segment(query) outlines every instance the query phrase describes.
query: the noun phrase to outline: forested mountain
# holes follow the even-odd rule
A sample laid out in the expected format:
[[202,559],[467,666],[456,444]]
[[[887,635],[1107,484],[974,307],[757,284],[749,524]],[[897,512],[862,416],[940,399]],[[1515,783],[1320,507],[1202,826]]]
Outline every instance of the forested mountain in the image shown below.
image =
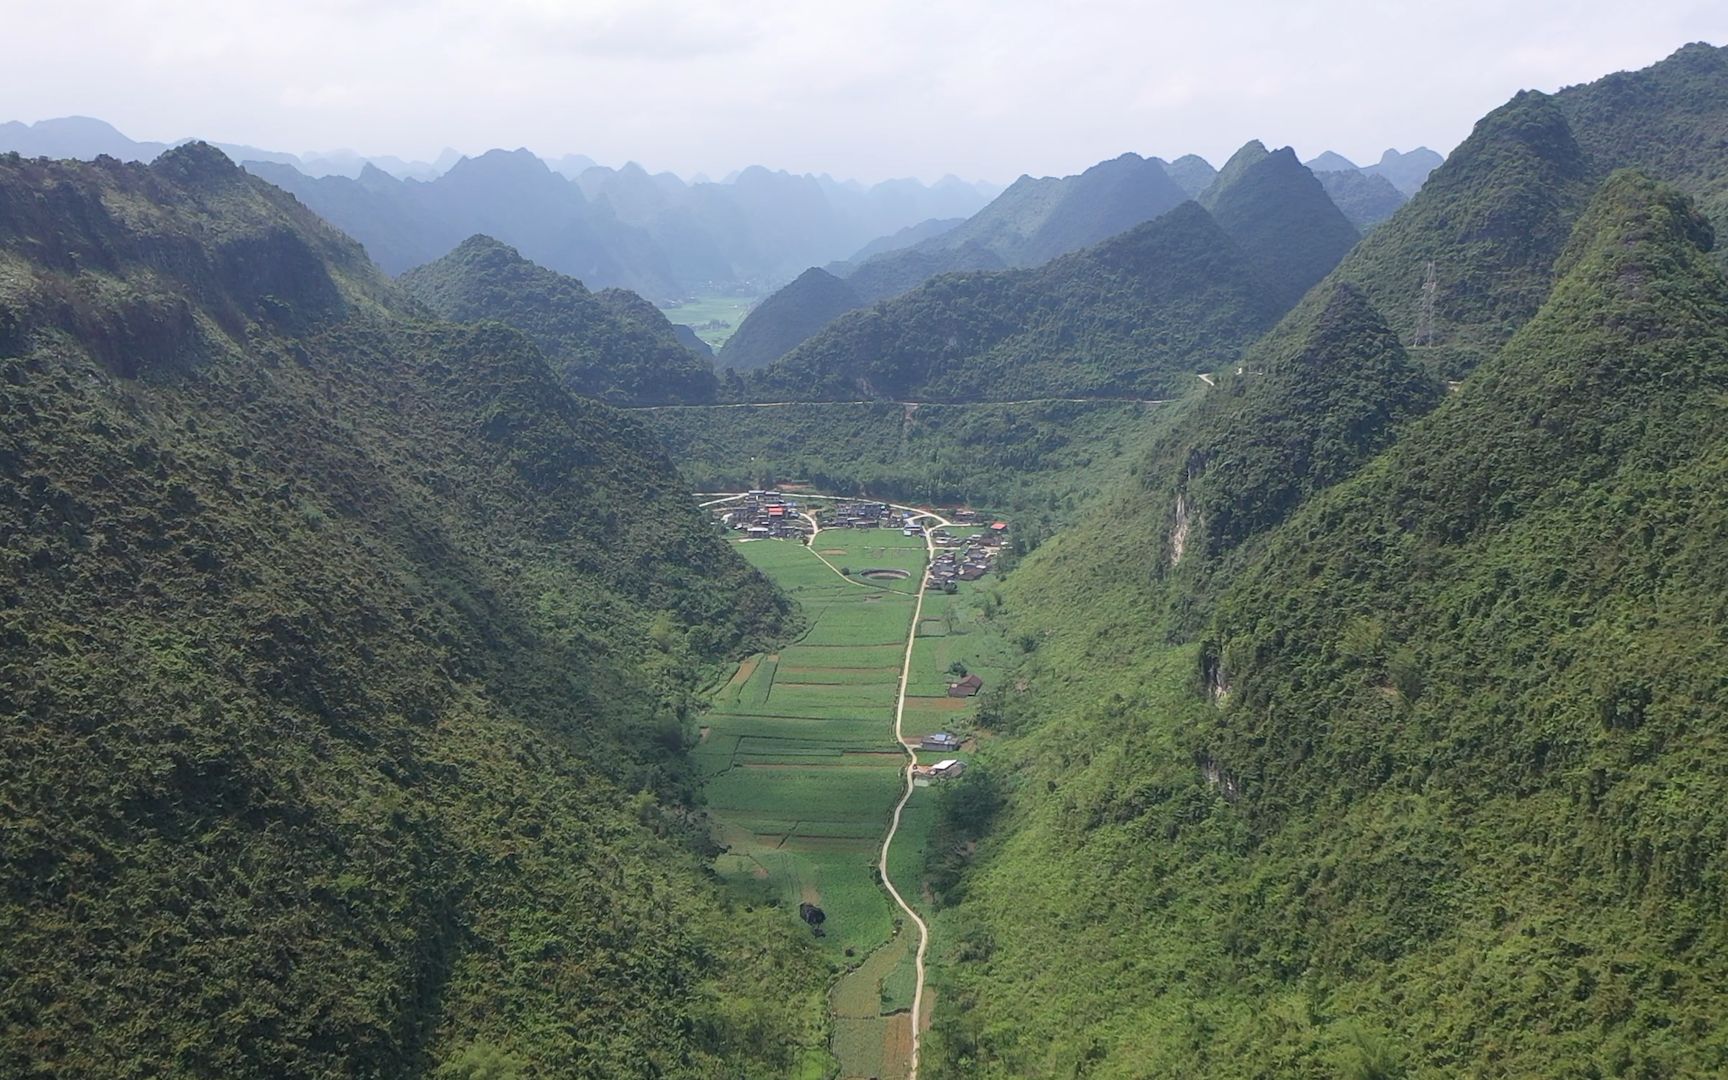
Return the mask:
[[[606,206],[590,203],[575,184],[554,172],[525,149],[512,152],[497,150],[462,161],[434,181],[399,180],[376,169],[365,170],[357,180],[334,175],[312,180],[289,166],[247,162],[247,169],[295,195],[331,223],[357,239],[387,273],[398,274],[444,256],[471,235],[485,234],[517,248],[535,263],[599,287],[626,287],[656,298],[671,298],[685,291],[673,262],[652,234],[619,221]],[[705,253],[697,252],[691,257],[700,262]]]
[[618,404],[662,404],[713,400],[717,385],[712,361],[700,358],[677,334],[660,310],[635,294],[615,289],[592,294],[580,281],[533,264],[509,246],[477,234],[442,259],[402,275],[401,286],[442,318],[464,323],[494,319],[521,331],[540,348],[561,382],[572,392]]
[[[872,257],[847,269],[844,282],[857,299],[856,307],[896,297],[942,274],[1040,266],[1056,256],[1090,246],[1159,216],[1185,200],[1187,194],[1167,176],[1161,162],[1128,153],[1073,176],[1033,178],[1025,175],[967,221],[922,242]],[[826,325],[809,317],[816,309],[797,294],[809,291],[811,283],[800,278],[801,284],[788,298],[771,297],[752,311],[740,328],[741,336],[748,328],[750,339],[773,341],[782,355]],[[837,291],[829,287],[824,294],[832,299]]]
[[[170,147],[169,143],[133,140],[103,120],[86,117],[69,116],[38,121],[29,125],[15,121],[0,123],[0,153],[15,152],[23,156],[89,160],[105,155],[124,161],[150,162]],[[323,176],[334,172],[356,177],[368,163],[397,176],[433,177],[447,168],[459,157],[450,150],[435,163],[410,162],[388,155],[362,156],[351,151],[298,155],[237,144],[210,142],[235,160],[262,161],[291,165],[310,176]],[[192,140],[181,139],[172,146]]]
[[[1708,45],[1691,45],[1644,71],[1616,75],[1550,95],[1528,90],[1483,119],[1405,207],[1366,237],[1336,270],[1337,279],[1356,283],[1406,343],[1421,337],[1419,359],[1433,370],[1454,376],[1469,370],[1533,314],[1552,284],[1552,266],[1593,186],[1621,166],[1642,168],[1701,199],[1719,225],[1728,224],[1728,208],[1719,195],[1728,181],[1728,160],[1711,141],[1728,120],[1728,52]],[[1423,287],[1432,265],[1434,283],[1431,293]],[[1425,302],[1433,314],[1423,319]]]
[[[1002,738],[947,800],[944,853],[989,833],[973,867],[945,875],[943,977],[931,1075],[1716,1075],[1728,1062],[1721,1025],[1727,818],[1716,752],[1728,561],[1719,542],[1728,440],[1718,403],[1728,385],[1728,283],[1706,253],[1712,229],[1679,192],[1625,172],[1601,188],[1557,259],[1558,281],[1534,318],[1427,417],[1408,422],[1430,394],[1359,293],[1343,285],[1311,298],[1262,349],[1266,375],[1198,405],[1196,462],[1147,474],[1139,489],[1029,557],[1004,590],[1013,632],[1038,643],[1013,685],[990,706]],[[1212,592],[1195,590],[1194,563],[1212,563]],[[1188,546],[1174,567],[1172,538],[1187,528]]]
[[1358,172],[1360,167],[1349,159],[1333,151],[1328,150],[1323,152],[1314,158],[1305,162],[1305,166],[1317,174],[1333,171]]
[[822,269],[813,267],[753,309],[722,348],[718,358],[721,365],[743,371],[764,367],[778,359],[840,315],[863,305],[863,301],[847,283]]
[[[934,252],[981,248],[998,257],[1005,266],[1030,267],[1099,242],[1156,217],[1181,203],[1187,195],[1168,177],[1159,161],[1128,154],[1095,165],[1075,177],[1021,177],[997,198],[958,227],[904,251],[880,256],[859,268],[858,274],[875,263],[918,263]],[[862,296],[873,301],[896,294],[860,289]],[[979,269],[970,265],[953,269]]]
[[1207,160],[1197,155],[1189,154],[1163,165],[1167,174],[1184,192],[1190,199],[1196,197],[1210,185],[1216,176],[1216,171]]
[[1336,206],[1313,174],[1301,164],[1289,146],[1269,154],[1259,142],[1251,142],[1231,158],[1199,201],[1250,260],[1278,306],[1290,308],[1340,261],[1360,237],[1357,230]]
[[945,400],[1010,400],[1048,396],[1167,396],[1192,382],[1195,374],[1223,363],[1281,314],[1264,280],[1207,212],[1190,203],[1111,240],[1033,270],[945,275],[887,303],[846,314],[818,335],[749,380],[749,393],[764,399],[844,400],[873,397]]
[[787,919],[730,906],[692,844],[694,778],[683,754],[698,687],[719,661],[787,628],[786,602],[713,536],[654,440],[627,416],[563,391],[535,346],[515,330],[429,321],[376,272],[359,247],[211,148],[194,143],[146,165],[0,160],[0,804],[6,807],[0,911],[0,1073],[18,1076],[790,1075],[808,1050],[821,1062],[822,973]]
[[1312,169],[1331,200],[1358,230],[1364,231],[1388,218],[1407,201],[1407,197],[1382,176],[1366,174],[1358,170],[1321,171]]
[[1166,483],[1170,526],[1162,550],[1172,568],[1190,551],[1212,559],[1279,522],[1309,495],[1342,479],[1391,442],[1399,425],[1428,411],[1438,400],[1439,387],[1416,371],[1393,332],[1353,286],[1327,285],[1245,354],[1238,373],[1220,373],[1215,392],[1208,392],[1150,455],[1147,483]]

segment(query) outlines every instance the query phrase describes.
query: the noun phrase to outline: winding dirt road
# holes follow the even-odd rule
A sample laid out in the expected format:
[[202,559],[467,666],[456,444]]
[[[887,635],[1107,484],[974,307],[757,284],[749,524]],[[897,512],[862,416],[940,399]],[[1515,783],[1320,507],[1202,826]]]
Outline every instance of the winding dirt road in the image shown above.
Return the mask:
[[[929,579],[927,570],[920,573],[920,582],[904,654],[895,711],[895,740],[908,757],[903,776],[904,785],[879,851],[878,870],[884,888],[917,929],[919,938],[915,954],[915,990],[909,1019],[911,1026],[909,1080],[917,1080],[921,1037],[920,1027],[926,979],[926,961],[929,939],[928,926],[894,884],[888,868],[889,853],[899,828],[903,811],[915,789],[913,779],[918,757],[904,736],[903,721],[916,639]],[[890,507],[908,513],[908,523],[928,518],[936,522],[924,532],[927,566],[935,558],[935,546],[931,528],[953,527],[953,522],[931,511],[889,502]],[[822,530],[814,517],[800,513],[812,526],[813,531],[807,549],[835,573],[853,584],[864,585],[847,577],[815,548],[816,537]],[[695,493],[697,498],[710,500],[699,504],[705,508],[723,504],[742,497],[745,493]],[[850,501],[839,497],[799,494],[798,498]]]

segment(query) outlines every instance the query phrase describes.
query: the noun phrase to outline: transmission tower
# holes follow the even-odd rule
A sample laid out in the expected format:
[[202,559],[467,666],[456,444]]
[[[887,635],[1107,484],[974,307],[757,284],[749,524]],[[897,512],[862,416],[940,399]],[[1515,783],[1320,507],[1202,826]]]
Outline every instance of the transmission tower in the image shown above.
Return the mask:
[[1419,318],[1414,338],[1413,345],[1433,345],[1435,336],[1434,317],[1438,285],[1435,264],[1431,259],[1426,265],[1426,273],[1422,288],[1422,294],[1419,311]]

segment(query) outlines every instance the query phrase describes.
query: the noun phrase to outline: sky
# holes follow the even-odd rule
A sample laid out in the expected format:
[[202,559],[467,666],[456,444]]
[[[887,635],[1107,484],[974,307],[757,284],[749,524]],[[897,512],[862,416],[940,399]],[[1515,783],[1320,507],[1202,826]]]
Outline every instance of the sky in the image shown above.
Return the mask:
[[1009,181],[1020,174],[1063,175],[1127,151],[1172,158],[1192,151],[1218,164],[1247,139],[1294,146],[1304,159],[1331,148],[1364,165],[1388,147],[1451,149],[1478,118],[1523,88],[1553,89],[1657,61],[1690,40],[1728,43],[1728,3],[1717,0],[1084,0],[357,0],[12,0],[5,15],[6,61],[0,68],[0,120],[82,115],[104,118],[135,139],[170,141],[191,136],[299,153],[344,148],[429,161],[445,146],[469,153],[522,146],[548,157],[580,152],[600,161],[718,177],[750,164],[873,181],[900,175]]

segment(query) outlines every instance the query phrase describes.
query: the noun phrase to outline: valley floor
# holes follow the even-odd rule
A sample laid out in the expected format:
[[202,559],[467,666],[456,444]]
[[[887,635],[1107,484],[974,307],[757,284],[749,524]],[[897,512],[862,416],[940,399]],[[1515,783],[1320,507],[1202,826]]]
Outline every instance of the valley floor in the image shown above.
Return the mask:
[[[780,652],[747,657],[714,696],[695,755],[705,775],[707,806],[723,851],[715,869],[739,891],[796,919],[805,903],[822,909],[821,940],[837,978],[830,996],[833,1052],[842,1077],[905,1077],[914,1069],[911,1012],[923,995],[920,1029],[927,1024],[932,1002],[921,991],[919,964],[927,902],[923,877],[937,793],[922,774],[945,755],[914,751],[923,734],[967,728],[975,699],[949,697],[950,667],[958,662],[990,678],[1001,646],[980,613],[991,605],[988,580],[961,584],[961,593],[920,595],[931,548],[925,539],[892,529],[824,529],[807,546],[795,540],[734,541],[741,554],[797,601],[808,624],[805,634]],[[906,570],[904,580],[865,580],[857,570]],[[884,886],[885,875],[910,910],[900,907]],[[897,828],[889,826],[904,795]],[[917,775],[908,790],[908,764]]]

